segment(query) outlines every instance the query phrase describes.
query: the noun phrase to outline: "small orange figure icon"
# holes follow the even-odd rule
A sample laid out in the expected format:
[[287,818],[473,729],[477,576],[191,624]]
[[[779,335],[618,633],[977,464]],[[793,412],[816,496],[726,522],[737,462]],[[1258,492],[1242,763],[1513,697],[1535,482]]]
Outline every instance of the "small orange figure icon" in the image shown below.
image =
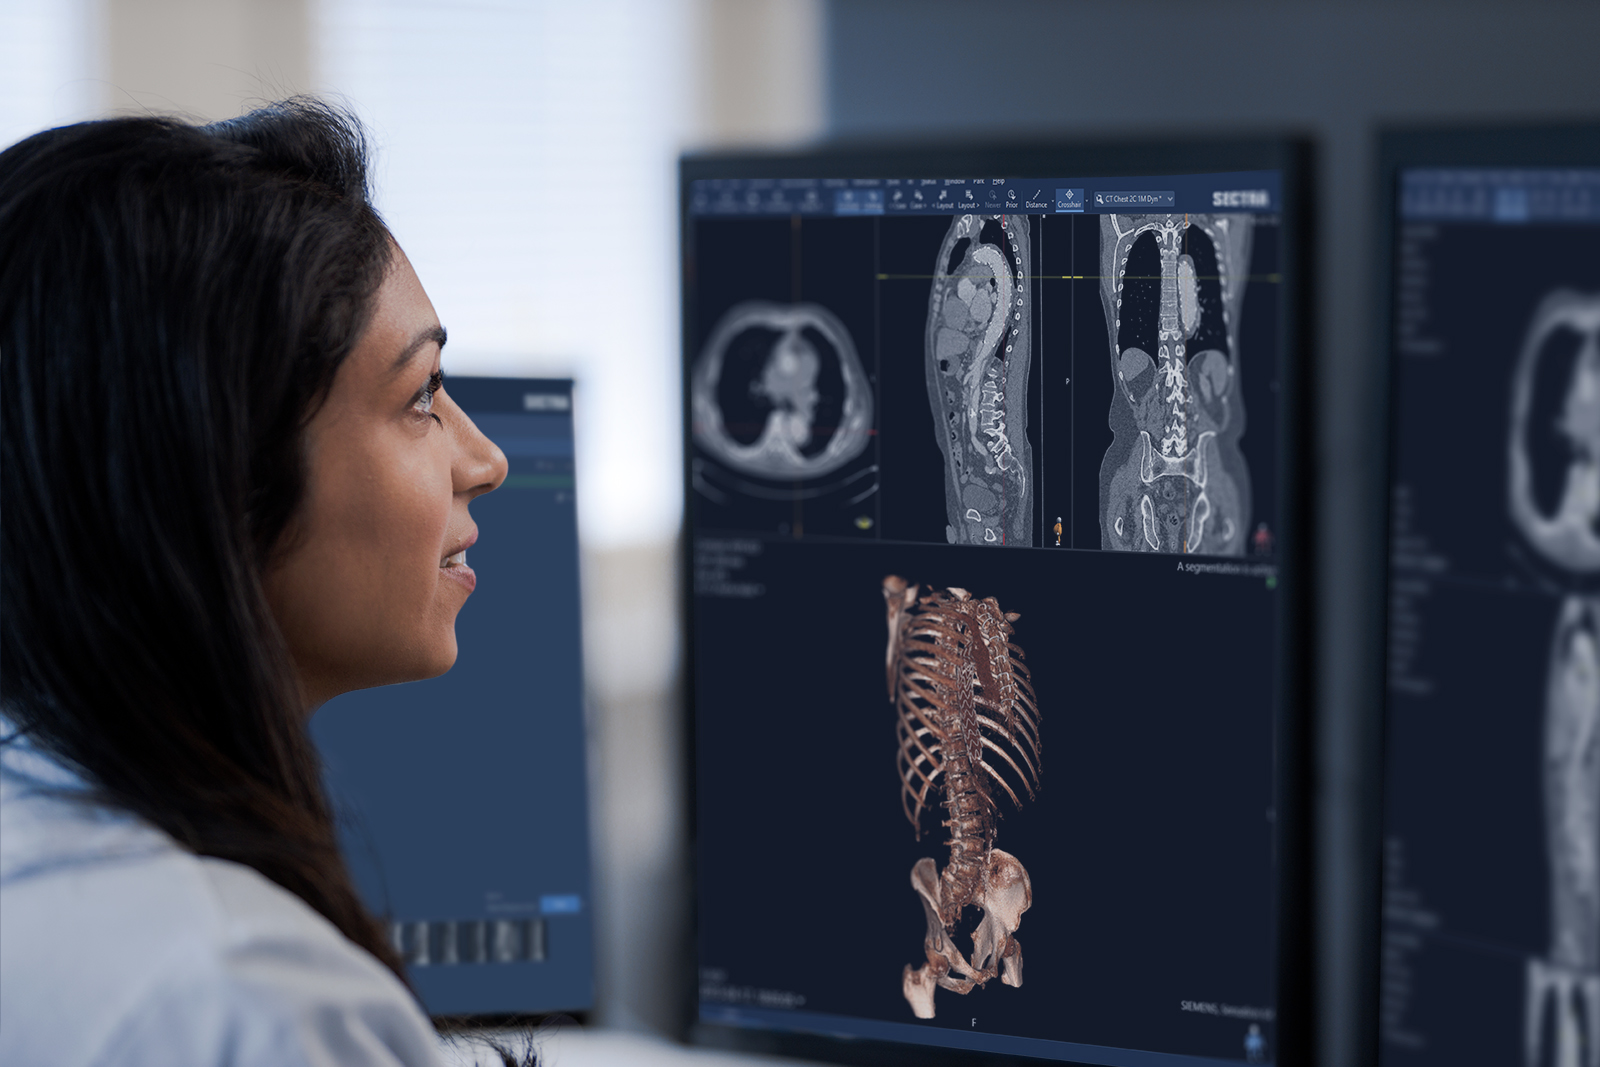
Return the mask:
[[1063,530],[1061,517],[1058,516],[1054,525],[1055,544],[1057,547],[1061,546],[1061,539]]

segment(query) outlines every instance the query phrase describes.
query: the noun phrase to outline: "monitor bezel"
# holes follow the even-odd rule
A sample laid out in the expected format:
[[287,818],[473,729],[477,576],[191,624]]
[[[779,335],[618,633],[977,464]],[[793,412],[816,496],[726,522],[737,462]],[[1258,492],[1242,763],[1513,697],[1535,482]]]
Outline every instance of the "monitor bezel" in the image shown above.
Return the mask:
[[1354,766],[1354,835],[1359,843],[1355,879],[1361,890],[1353,917],[1358,936],[1354,959],[1362,993],[1354,1025],[1364,1062],[1380,1063],[1383,1049],[1380,1022],[1383,858],[1383,845],[1388,764],[1389,531],[1398,413],[1392,339],[1397,306],[1394,290],[1399,182],[1404,170],[1422,167],[1600,167],[1600,121],[1527,123],[1513,125],[1391,126],[1377,130],[1373,189],[1373,278],[1370,348],[1377,365],[1373,370],[1375,403],[1367,406],[1362,432],[1383,445],[1374,451],[1364,476],[1367,519],[1359,529],[1364,557],[1380,562],[1360,576],[1360,631],[1369,641],[1360,651],[1362,662],[1374,665],[1362,680],[1356,707]]
[[681,1039],[703,1046],[876,1067],[915,1061],[935,1067],[975,1062],[1070,1062],[801,1032],[738,1028],[698,1021],[697,841],[694,702],[695,684],[690,394],[693,234],[689,192],[695,180],[722,178],[836,178],[1162,175],[1274,170],[1282,173],[1283,264],[1286,284],[1280,337],[1286,356],[1279,399],[1283,452],[1278,477],[1283,506],[1280,566],[1283,595],[1276,763],[1276,845],[1279,863],[1276,1033],[1278,1062],[1309,1062],[1312,1043],[1312,874],[1311,829],[1312,588],[1312,479],[1305,475],[1314,459],[1311,384],[1312,320],[1313,144],[1306,136],[1274,135],[1201,138],[1041,139],[1006,141],[976,139],[910,142],[849,140],[826,143],[804,151],[690,154],[680,159],[679,178],[684,525],[679,547],[679,591],[683,646],[680,708],[683,715],[690,922],[678,997]]

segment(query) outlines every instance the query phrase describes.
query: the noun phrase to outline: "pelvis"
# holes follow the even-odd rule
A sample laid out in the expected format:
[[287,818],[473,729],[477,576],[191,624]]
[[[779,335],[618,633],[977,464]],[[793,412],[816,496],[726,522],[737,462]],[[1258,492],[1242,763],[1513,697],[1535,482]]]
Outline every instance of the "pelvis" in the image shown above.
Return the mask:
[[1119,546],[1136,551],[1179,553],[1207,551],[1206,538],[1213,523],[1213,507],[1208,490],[1210,479],[1206,454],[1215,448],[1215,432],[1202,432],[1190,450],[1181,455],[1163,455],[1156,449],[1148,432],[1141,431],[1132,456],[1113,481],[1112,513],[1108,520]]
[[1024,912],[1032,906],[1031,880],[1017,857],[998,849],[991,849],[978,895],[972,903],[984,913],[972,936],[973,948],[970,961],[957,947],[940,919],[942,889],[935,860],[923,857],[913,868],[910,882],[923,902],[927,927],[924,946],[926,962],[921,968],[903,967],[902,992],[917,1018],[935,1018],[934,989],[941,987],[964,994],[998,976],[1007,986],[1022,986],[1022,957],[1019,943],[1014,936]]
[[1187,453],[1181,456],[1166,456],[1155,451],[1149,432],[1141,431],[1139,444],[1136,448],[1136,454],[1140,456],[1140,479],[1146,486],[1153,484],[1158,477],[1186,477],[1203,496],[1207,482],[1207,473],[1205,459],[1205,444],[1217,434],[1209,431],[1200,434],[1195,446]]

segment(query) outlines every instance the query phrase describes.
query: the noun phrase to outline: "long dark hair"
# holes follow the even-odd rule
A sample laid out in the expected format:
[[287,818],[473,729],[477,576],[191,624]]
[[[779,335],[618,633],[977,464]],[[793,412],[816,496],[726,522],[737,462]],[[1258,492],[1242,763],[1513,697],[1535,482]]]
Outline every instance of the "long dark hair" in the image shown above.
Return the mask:
[[83,773],[105,800],[144,817],[196,853],[245,863],[303,900],[404,979],[398,958],[355,892],[342,859],[288,653],[263,592],[263,576],[283,543],[306,480],[302,434],[366,323],[391,254],[389,233],[368,199],[365,137],[352,118],[302,98],[206,127],[151,116],[86,123],[40,133],[0,153],[0,696],[5,714],[42,746]]

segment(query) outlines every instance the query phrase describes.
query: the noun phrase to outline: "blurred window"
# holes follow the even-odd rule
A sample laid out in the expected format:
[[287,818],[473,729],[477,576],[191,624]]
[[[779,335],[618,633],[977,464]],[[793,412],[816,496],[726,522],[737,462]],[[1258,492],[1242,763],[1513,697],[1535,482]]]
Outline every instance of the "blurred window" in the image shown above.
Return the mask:
[[46,128],[95,116],[101,102],[102,82],[97,76],[99,64],[97,22],[98,5],[91,0],[51,0],[47,2],[8,2],[0,5],[0,148]]
[[576,403],[580,529],[587,542],[605,544],[656,541],[676,533],[680,507],[675,158],[691,105],[689,0],[442,2],[435,0],[312,0],[319,80],[324,91],[344,98],[369,123],[377,146],[377,201],[421,278],[451,335],[444,365],[454,373],[571,375],[579,381]]

